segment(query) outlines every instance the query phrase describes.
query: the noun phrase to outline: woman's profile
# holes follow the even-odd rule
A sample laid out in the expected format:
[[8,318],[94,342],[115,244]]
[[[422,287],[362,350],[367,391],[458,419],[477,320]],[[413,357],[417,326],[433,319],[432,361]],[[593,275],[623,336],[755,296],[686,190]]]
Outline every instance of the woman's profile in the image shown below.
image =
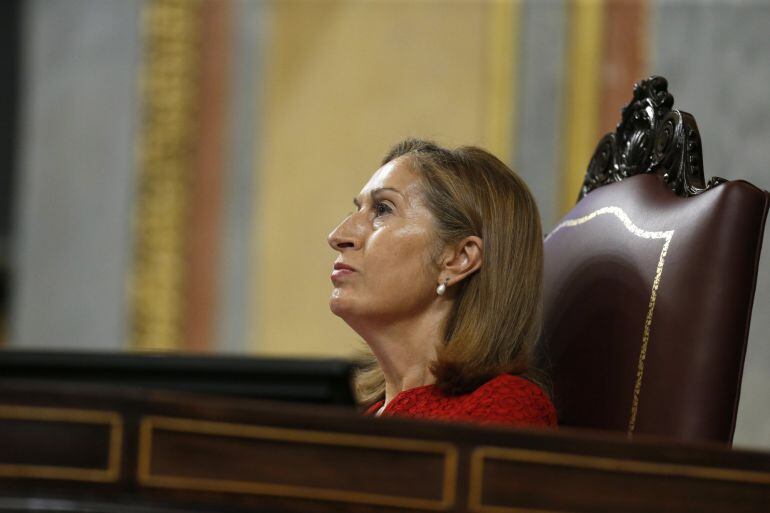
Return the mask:
[[533,197],[522,180],[500,160],[478,147],[443,148],[429,141],[407,139],[394,146],[354,201],[356,210],[341,222],[328,237],[329,245],[339,253],[332,273],[330,308],[364,339],[372,354],[370,365],[357,375],[356,386],[359,399],[369,414],[522,425],[556,425],[556,412],[546,393],[527,376],[533,376],[532,351],[540,331],[543,248],[539,215]]

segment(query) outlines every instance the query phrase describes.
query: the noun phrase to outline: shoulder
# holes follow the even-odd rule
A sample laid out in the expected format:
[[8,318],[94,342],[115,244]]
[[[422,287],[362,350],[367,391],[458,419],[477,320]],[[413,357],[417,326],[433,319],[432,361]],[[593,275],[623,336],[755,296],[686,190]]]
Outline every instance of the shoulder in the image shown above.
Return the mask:
[[421,387],[403,392],[391,401],[386,408],[384,414],[490,424],[505,424],[523,426],[555,426],[557,422],[556,412],[549,398],[537,384],[518,376],[504,374],[491,379],[470,393],[457,396],[444,395],[434,386]]
[[545,392],[536,384],[528,379],[520,376],[509,374],[501,374],[485,383],[476,389],[472,394],[479,396],[492,395],[508,395],[542,397],[546,397]]
[[475,419],[484,420],[489,422],[528,425],[555,426],[557,422],[556,411],[549,397],[537,384],[523,377],[507,374],[502,374],[487,382],[470,394],[467,414]]

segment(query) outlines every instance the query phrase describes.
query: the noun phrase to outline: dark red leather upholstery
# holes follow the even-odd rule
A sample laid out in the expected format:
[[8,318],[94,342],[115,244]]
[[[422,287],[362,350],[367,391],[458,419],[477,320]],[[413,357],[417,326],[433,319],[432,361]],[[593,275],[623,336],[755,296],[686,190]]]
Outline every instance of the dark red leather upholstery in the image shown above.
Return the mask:
[[[545,239],[545,264],[544,327],[541,352],[553,381],[554,399],[562,425],[670,436],[682,439],[732,441],[761,244],[770,195],[744,181],[730,181],[691,198],[679,198],[654,174],[644,174],[598,188],[580,201]],[[656,293],[652,294],[659,268],[660,272]]]

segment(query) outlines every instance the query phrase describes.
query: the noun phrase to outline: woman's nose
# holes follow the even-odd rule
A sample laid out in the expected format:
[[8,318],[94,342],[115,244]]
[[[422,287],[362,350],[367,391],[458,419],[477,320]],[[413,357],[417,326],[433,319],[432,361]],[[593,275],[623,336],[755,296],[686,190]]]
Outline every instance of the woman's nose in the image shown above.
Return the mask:
[[339,251],[348,248],[352,248],[354,249],[360,246],[360,238],[356,235],[356,231],[353,225],[353,216],[351,215],[341,222],[328,236],[327,240],[332,249]]

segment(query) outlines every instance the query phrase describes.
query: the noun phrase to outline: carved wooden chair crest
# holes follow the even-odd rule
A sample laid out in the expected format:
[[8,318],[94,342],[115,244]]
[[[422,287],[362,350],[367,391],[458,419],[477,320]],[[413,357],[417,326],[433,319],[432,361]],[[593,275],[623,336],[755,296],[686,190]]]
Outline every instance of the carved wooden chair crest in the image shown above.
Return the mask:
[[693,116],[675,109],[664,77],[652,77],[635,86],[632,100],[624,109],[616,131],[602,138],[590,162],[577,204],[545,239],[544,328],[540,353],[553,381],[554,397],[563,425],[659,435],[730,442],[733,434],[760,250],[770,195],[745,181],[705,180],[699,132]]
[[674,101],[673,97],[668,91],[666,78],[653,76],[635,85],[631,102],[623,108],[621,121],[618,125],[615,133],[606,134],[600,141],[589,164],[579,199],[599,186],[613,183],[637,174],[652,173],[660,175],[676,194],[683,197],[696,195],[727,180],[715,176],[706,184],[704,177],[700,135],[693,115],[672,108]]

